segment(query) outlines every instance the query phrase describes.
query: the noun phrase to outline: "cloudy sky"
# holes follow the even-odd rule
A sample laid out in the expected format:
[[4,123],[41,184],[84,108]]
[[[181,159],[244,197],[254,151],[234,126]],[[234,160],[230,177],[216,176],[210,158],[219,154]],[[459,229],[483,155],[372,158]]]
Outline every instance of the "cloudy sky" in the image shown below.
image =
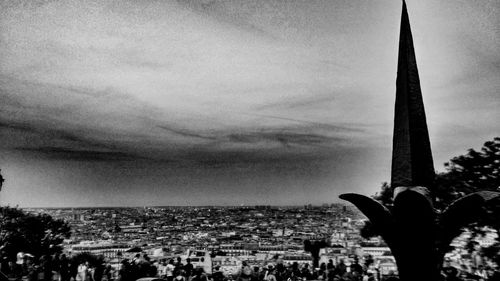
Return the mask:
[[[338,202],[337,195],[349,191],[373,195],[384,181],[389,180],[397,55],[401,2],[394,0],[289,0],[128,1],[94,0],[22,0],[0,2],[0,167],[6,180],[0,196],[0,203],[24,206],[92,206],[294,204]],[[500,43],[500,3],[496,0],[407,0],[436,168],[441,171],[444,162],[499,135]]]

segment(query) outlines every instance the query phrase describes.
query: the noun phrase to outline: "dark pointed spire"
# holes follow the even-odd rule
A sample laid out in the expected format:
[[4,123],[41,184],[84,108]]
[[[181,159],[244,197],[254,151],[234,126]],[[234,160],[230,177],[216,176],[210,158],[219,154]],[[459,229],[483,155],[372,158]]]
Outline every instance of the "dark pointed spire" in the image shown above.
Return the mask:
[[394,127],[391,184],[393,187],[402,186],[420,186],[431,187],[435,175],[422,96],[410,25],[405,1],[403,0],[403,8],[401,21],[398,64],[396,87],[396,94]]

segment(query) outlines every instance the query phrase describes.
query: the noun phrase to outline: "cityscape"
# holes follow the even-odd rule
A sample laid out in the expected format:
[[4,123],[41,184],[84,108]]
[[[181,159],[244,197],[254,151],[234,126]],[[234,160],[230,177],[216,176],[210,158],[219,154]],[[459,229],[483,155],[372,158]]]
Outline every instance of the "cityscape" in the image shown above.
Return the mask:
[[[327,242],[320,252],[318,264],[323,267],[330,262],[336,265],[343,262],[349,270],[351,265],[358,261],[366,266],[365,270],[380,280],[392,274],[397,274],[397,268],[391,250],[380,237],[363,238],[360,233],[367,219],[352,206],[341,204],[325,204],[320,206],[313,205],[282,207],[275,206],[193,207],[88,208],[42,209],[26,209],[27,212],[48,214],[55,219],[67,221],[71,228],[71,236],[63,242],[63,253],[69,256],[85,253],[104,257],[105,261],[118,273],[122,259],[134,260],[137,254],[148,256],[157,268],[163,261],[176,260],[179,256],[184,265],[188,257],[195,268],[201,268],[210,276],[216,271],[222,272],[226,277],[236,279],[245,265],[258,268],[259,272],[270,264],[275,265],[280,263],[288,267],[295,263],[302,268],[306,263],[311,269],[314,263],[312,254],[304,249],[304,241],[323,241]],[[488,261],[475,259],[481,253],[467,250],[465,246],[467,233],[454,240],[455,249],[447,255],[446,262],[450,265],[466,268],[476,268],[480,265],[488,265]],[[490,231],[478,240],[482,248],[495,244],[496,235],[495,231]],[[315,274],[321,270],[314,267]]]
[[500,7],[495,0],[471,1],[410,0],[406,1],[200,0],[159,1],[109,0],[0,0],[0,281],[500,281],[500,138],[498,133],[500,73],[498,20]]

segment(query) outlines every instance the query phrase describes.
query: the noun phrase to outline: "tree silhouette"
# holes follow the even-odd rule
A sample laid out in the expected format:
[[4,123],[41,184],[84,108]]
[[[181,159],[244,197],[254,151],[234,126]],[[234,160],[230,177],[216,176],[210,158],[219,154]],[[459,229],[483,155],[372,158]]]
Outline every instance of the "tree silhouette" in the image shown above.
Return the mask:
[[60,252],[63,249],[59,246],[65,238],[69,237],[70,233],[70,227],[63,220],[56,220],[46,214],[35,214],[27,213],[17,208],[5,207],[0,207],[0,249],[9,257],[14,259],[18,252],[26,252],[30,253],[36,257],[43,255],[49,255]]
[[315,268],[319,267],[319,253],[321,248],[329,247],[331,245],[326,240],[312,241],[308,240],[304,240],[304,250],[311,253],[311,255],[313,259],[313,267]]

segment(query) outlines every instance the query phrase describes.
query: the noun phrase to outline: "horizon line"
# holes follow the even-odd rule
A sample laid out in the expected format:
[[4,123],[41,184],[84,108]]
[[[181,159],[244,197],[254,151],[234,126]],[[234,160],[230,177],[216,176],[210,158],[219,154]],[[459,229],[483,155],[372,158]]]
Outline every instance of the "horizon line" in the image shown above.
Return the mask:
[[[329,206],[334,205],[348,206],[350,205],[342,202],[337,202],[335,203],[313,204],[282,205],[269,205],[265,204],[247,205],[159,205],[137,206],[89,206],[67,207],[24,207],[14,206],[11,208],[28,209],[111,209],[140,208],[200,208],[217,207],[230,208],[253,207],[303,207],[307,206],[316,207],[324,207],[325,204]],[[7,205],[2,207],[12,207]]]

